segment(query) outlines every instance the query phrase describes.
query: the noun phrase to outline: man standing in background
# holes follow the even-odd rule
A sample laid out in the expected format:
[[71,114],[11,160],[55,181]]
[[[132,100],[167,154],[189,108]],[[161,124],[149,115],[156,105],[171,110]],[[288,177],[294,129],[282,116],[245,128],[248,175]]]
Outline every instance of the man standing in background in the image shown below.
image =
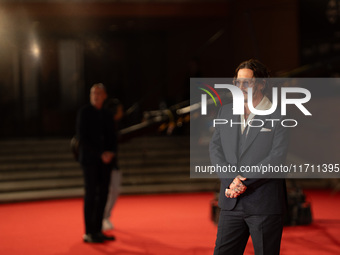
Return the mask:
[[103,84],[99,83],[93,85],[90,92],[90,104],[85,106],[79,111],[77,121],[77,136],[79,140],[79,161],[83,170],[85,189],[84,206],[85,234],[83,238],[84,242],[93,243],[101,243],[107,240],[115,240],[114,236],[107,236],[102,233],[102,224],[104,211],[107,199],[112,163],[115,156],[116,146],[116,139],[113,119],[112,114],[109,110],[103,108],[103,104],[107,96],[106,90]]

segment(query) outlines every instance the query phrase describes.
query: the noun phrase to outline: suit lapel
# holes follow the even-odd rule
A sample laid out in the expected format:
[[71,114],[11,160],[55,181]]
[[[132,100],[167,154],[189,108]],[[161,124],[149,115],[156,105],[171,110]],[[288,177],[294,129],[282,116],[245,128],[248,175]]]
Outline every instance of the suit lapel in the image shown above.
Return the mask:
[[[240,156],[242,156],[244,153],[249,147],[253,142],[259,133],[262,128],[262,126],[258,127],[254,127],[257,125],[259,125],[259,122],[257,121],[255,122],[253,127],[247,127],[250,128],[244,145],[243,144],[242,152]],[[263,121],[263,123],[265,123],[265,119],[269,117],[267,116],[254,116],[253,120],[254,119],[258,119]]]
[[[239,125],[236,125],[236,128],[231,128],[229,129],[230,141],[230,146],[231,150],[233,153],[234,159],[236,163],[238,159],[238,136],[239,130],[237,129],[240,129]],[[241,122],[240,121],[239,115],[232,115],[232,119],[233,123],[237,122]]]

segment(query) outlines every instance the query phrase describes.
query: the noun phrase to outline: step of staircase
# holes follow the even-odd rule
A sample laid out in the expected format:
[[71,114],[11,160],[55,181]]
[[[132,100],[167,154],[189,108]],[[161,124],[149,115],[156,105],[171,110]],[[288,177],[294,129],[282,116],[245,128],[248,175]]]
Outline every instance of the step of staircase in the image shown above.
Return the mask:
[[[21,201],[84,196],[82,172],[79,163],[75,161],[70,150],[70,139],[48,139],[42,140],[33,139],[25,140],[0,141],[0,203]],[[122,173],[122,194],[170,193],[175,192],[192,192],[213,191],[217,189],[218,183],[215,179],[190,179],[190,148],[188,136],[145,136],[133,139],[119,146],[119,163]]]

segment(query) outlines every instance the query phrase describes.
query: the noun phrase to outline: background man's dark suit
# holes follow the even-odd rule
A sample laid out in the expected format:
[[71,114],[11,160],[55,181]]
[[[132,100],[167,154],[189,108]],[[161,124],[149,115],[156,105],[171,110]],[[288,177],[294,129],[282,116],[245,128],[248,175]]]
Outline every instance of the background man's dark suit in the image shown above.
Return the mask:
[[106,204],[111,170],[111,164],[106,164],[102,162],[101,154],[105,151],[110,151],[114,152],[116,149],[116,141],[113,117],[111,112],[105,108],[97,109],[93,105],[88,105],[80,109],[77,120],[77,134],[79,141],[79,161],[82,167],[84,175],[85,187],[84,209],[86,233],[94,235],[100,233],[102,229],[102,222],[104,210]]
[[[286,156],[288,144],[288,137],[287,128],[282,127],[279,121],[274,121],[274,128],[271,121],[265,121],[265,119],[282,119],[279,109],[269,116],[255,116],[255,119],[262,119],[266,124],[262,127],[251,127],[246,138],[241,134],[240,125],[234,125],[231,128],[229,123],[224,125],[216,125],[214,133],[210,143],[210,156],[212,165],[228,166],[227,165],[237,166],[237,170],[241,166],[268,165],[279,165],[284,163]],[[281,179],[260,179],[256,176],[244,173],[237,173],[232,178],[239,174],[248,179],[242,182],[246,185],[247,189],[243,194],[236,198],[226,198],[225,191],[234,179],[221,178],[221,183],[219,199],[219,205],[221,209],[221,213],[220,220],[226,218],[221,214],[231,215],[232,218],[241,211],[244,218],[245,216],[268,215],[279,215],[274,221],[279,221],[285,209],[286,201],[285,181]],[[235,233],[228,237],[231,242],[235,242],[235,249],[227,250],[222,250],[229,245],[220,240],[216,240],[215,254],[242,254],[242,248],[246,243],[245,239],[248,239],[247,233],[238,236],[240,231],[235,229]],[[255,231],[252,235],[251,222],[252,219],[248,218],[248,222],[249,231],[252,237],[256,254],[257,249],[256,245],[272,246],[264,249],[272,250],[272,254],[278,254],[280,247],[280,241],[277,248],[277,242],[260,244],[254,243],[259,241],[256,236],[261,235]],[[240,116],[233,116],[232,111],[232,105],[226,105],[221,108],[217,117],[219,119],[233,119],[233,122],[240,122]],[[275,235],[275,228],[280,228],[281,223],[274,222],[265,228],[266,236]],[[281,238],[281,234],[277,234],[277,238]],[[244,139],[243,143],[240,143],[240,139]],[[219,227],[219,229],[225,229],[225,227]]]

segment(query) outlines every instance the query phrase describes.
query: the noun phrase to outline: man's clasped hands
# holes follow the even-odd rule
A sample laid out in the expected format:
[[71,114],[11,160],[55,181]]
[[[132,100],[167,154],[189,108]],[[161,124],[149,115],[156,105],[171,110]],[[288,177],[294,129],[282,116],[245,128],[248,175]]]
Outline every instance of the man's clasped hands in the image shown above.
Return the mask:
[[247,187],[241,182],[246,180],[246,178],[241,176],[242,175],[237,175],[229,186],[229,188],[225,190],[225,194],[227,198],[235,198],[239,196],[245,192],[247,188]]

